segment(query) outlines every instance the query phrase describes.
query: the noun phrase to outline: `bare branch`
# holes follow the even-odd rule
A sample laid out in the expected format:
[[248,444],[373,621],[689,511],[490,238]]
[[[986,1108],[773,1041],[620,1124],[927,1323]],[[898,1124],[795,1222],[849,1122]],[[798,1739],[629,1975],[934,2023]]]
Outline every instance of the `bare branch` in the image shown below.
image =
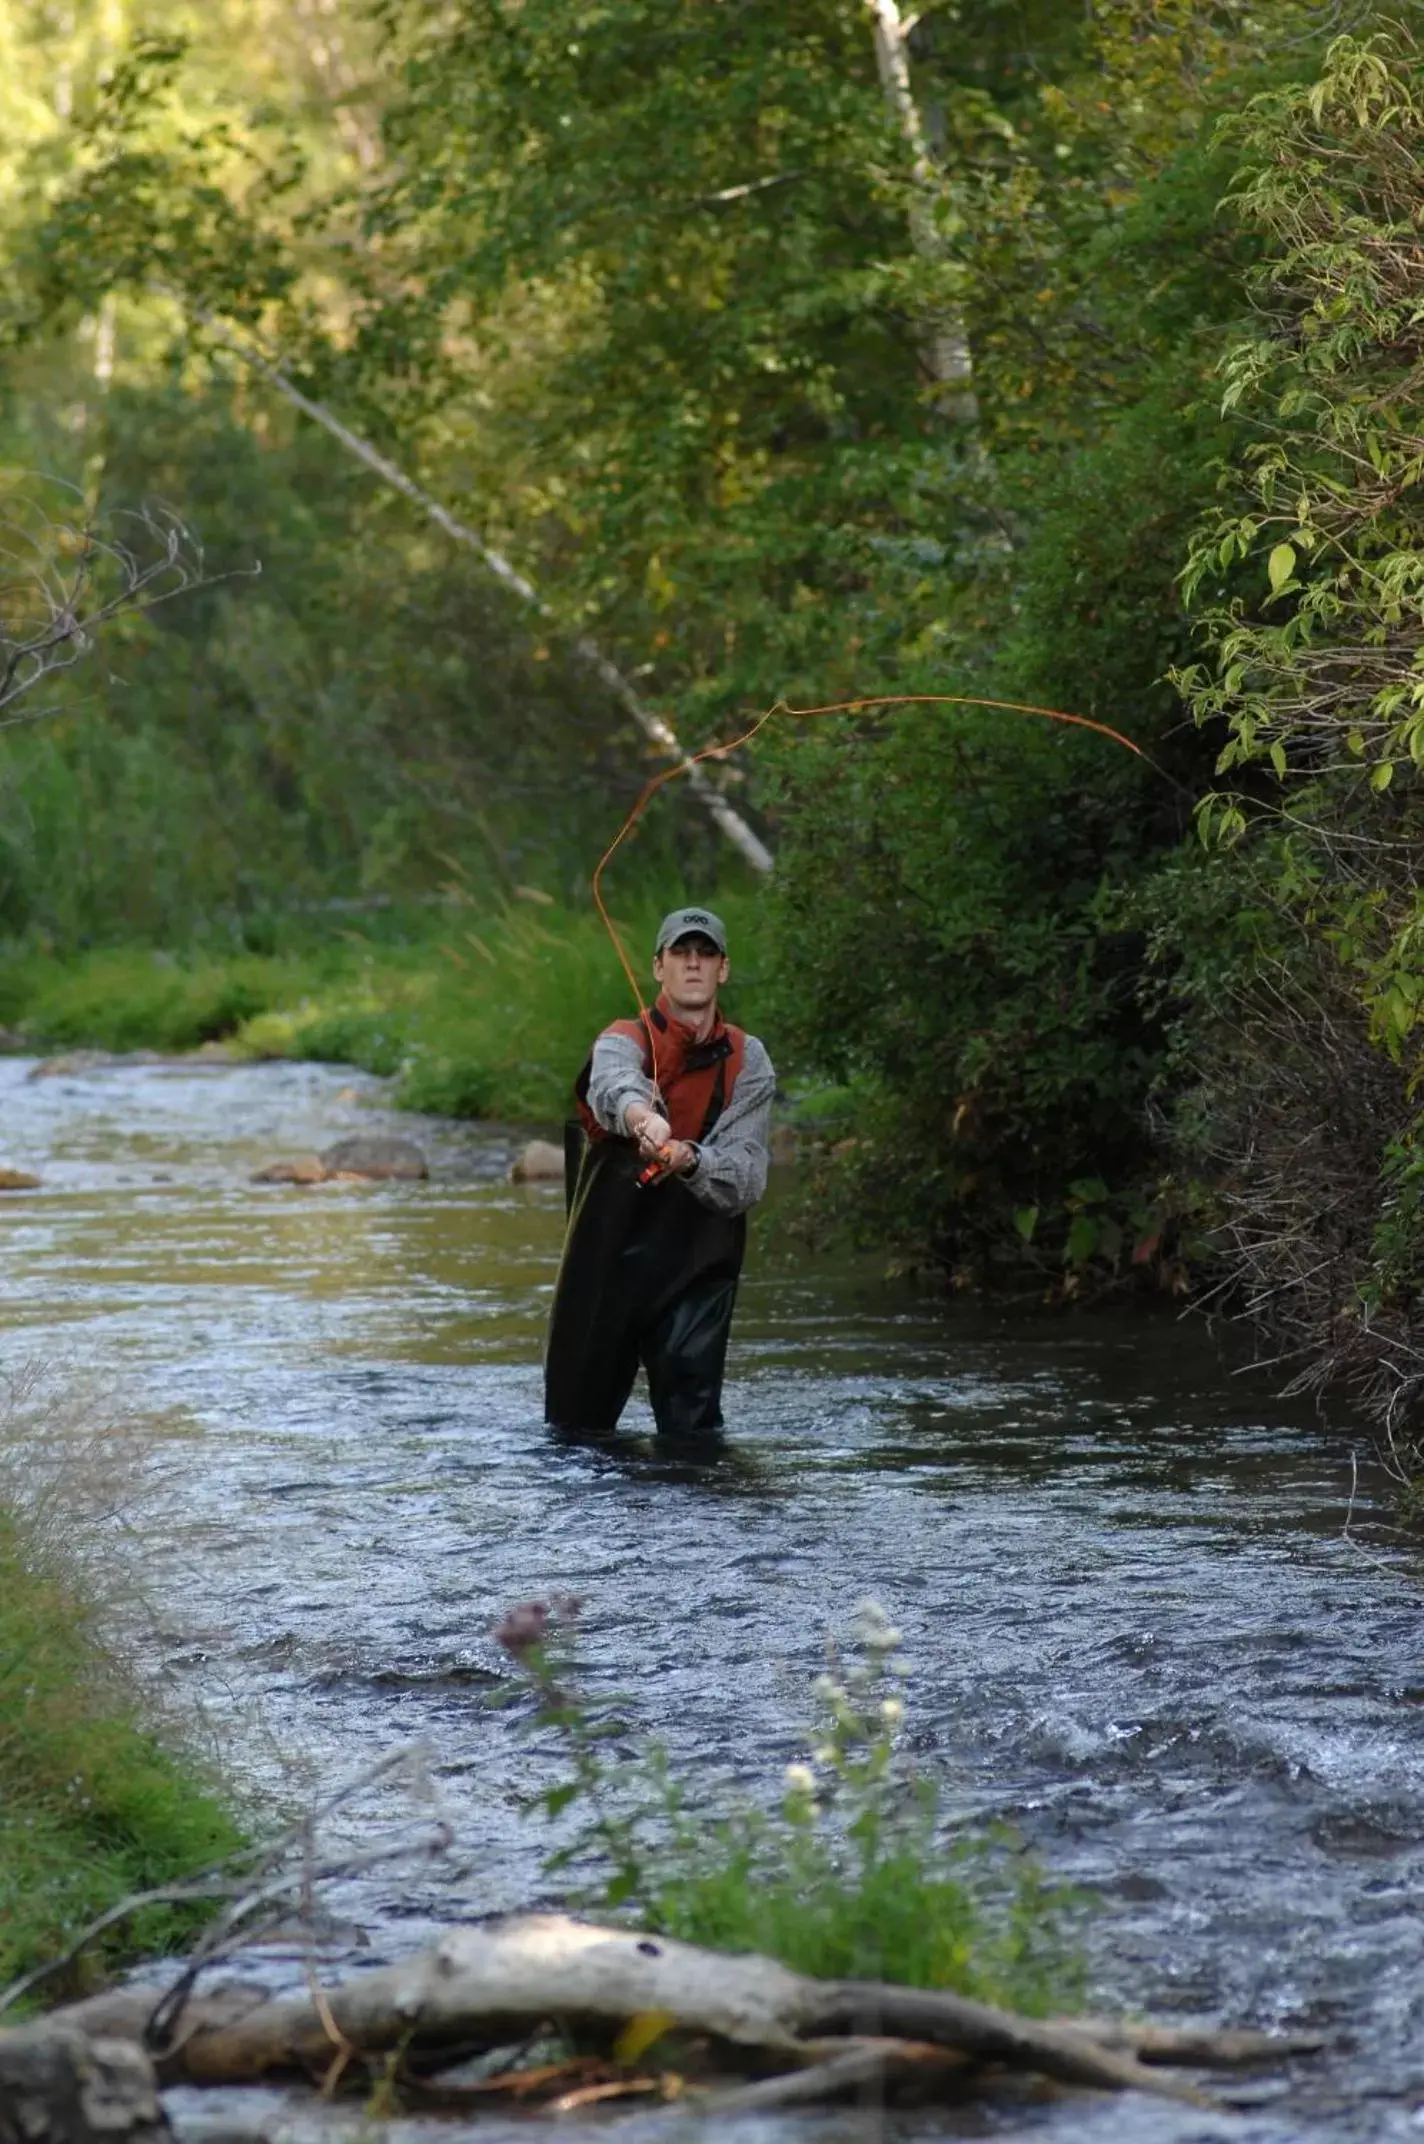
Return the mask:
[[117,513],[103,521],[88,512],[79,489],[60,480],[26,473],[0,485],[0,728],[34,717],[4,712],[48,678],[73,667],[93,650],[101,636],[124,619],[140,616],[217,578],[206,573],[200,543],[177,514],[160,504]]

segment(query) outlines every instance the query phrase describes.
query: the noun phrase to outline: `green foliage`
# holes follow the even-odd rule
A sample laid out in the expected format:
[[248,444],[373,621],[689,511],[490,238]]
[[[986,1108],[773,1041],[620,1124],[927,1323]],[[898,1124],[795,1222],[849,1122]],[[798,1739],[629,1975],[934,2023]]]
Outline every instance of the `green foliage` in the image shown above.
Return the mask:
[[[0,1020],[42,1045],[183,1051],[222,1039],[240,1056],[340,1061],[396,1080],[397,1105],[446,1115],[553,1121],[568,1113],[572,1082],[597,1031],[630,1009],[628,987],[598,918],[541,904],[485,902],[468,897],[428,909],[378,911],[357,930],[284,929],[285,943],[269,954],[168,953],[116,947],[65,960],[31,954],[0,963]],[[737,955],[748,945],[746,973],[739,957],[727,1003],[731,1015],[749,1023],[759,1018],[755,902],[719,896]],[[657,901],[619,915],[619,927],[637,968],[646,973],[655,922],[686,886],[672,881]]]
[[1201,527],[1185,576],[1211,644],[1211,660],[1180,672],[1198,722],[1226,728],[1216,770],[1252,786],[1208,800],[1204,831],[1228,839],[1281,808],[1326,844],[1379,831],[1395,851],[1362,887],[1356,873],[1325,862],[1313,918],[1359,975],[1375,1038],[1398,1054],[1420,1016],[1421,979],[1416,948],[1421,917],[1409,861],[1424,743],[1424,527],[1416,492],[1424,461],[1415,390],[1422,348],[1416,259],[1417,158],[1424,141],[1424,61],[1407,37],[1336,40],[1318,83],[1268,94],[1252,104],[1229,134],[1244,161],[1230,201],[1241,218],[1267,236],[1268,251],[1254,278],[1260,330],[1232,349],[1224,365],[1226,406],[1246,413],[1266,434],[1246,457],[1246,507]]
[[[966,664],[962,687],[1105,720],[1155,754],[1149,770],[1113,742],[1014,713],[945,708],[903,710],[887,722],[798,735],[777,757],[787,818],[774,909],[782,975],[776,1018],[794,1049],[839,1077],[857,1075],[874,1099],[829,1177],[834,1203],[868,1230],[971,1274],[1031,1265],[1045,1277],[1123,1274],[1179,1286],[1176,1220],[1146,1116],[1166,1041],[1160,1015],[1142,1006],[1143,939],[1134,922],[1124,929],[1117,896],[1182,839],[1190,797],[1208,776],[1209,758],[1187,733],[1163,673],[1190,645],[1174,582],[1192,525],[1212,495],[1218,458],[1231,437],[1210,405],[1206,375],[1216,342],[1170,313],[1131,407],[1104,412],[1098,440],[1005,462],[1001,481],[1019,545],[997,581],[980,581],[973,639],[957,611],[947,613],[942,639]],[[1156,184],[1183,214],[1178,185],[1210,226],[1213,205],[1197,159],[1183,158]],[[1137,302],[1143,265],[1119,248],[1120,303],[1137,309],[1140,333],[1157,325]],[[1222,267],[1212,296],[1229,318],[1240,286]],[[1073,1186],[1096,1178],[1109,1188],[1090,1210]],[[1032,1231],[1013,1220],[1033,1209]]]
[[[525,883],[578,895],[643,766],[599,695],[543,642],[529,643],[522,619],[444,543],[436,544],[320,437],[280,420],[255,437],[225,386],[200,394],[155,385],[115,387],[92,413],[84,444],[101,452],[105,493],[117,503],[156,495],[177,501],[202,538],[213,586],[152,616],[48,691],[44,719],[8,733],[0,773],[0,932],[63,947],[142,937],[171,946],[206,937],[229,945],[267,911],[337,899],[427,897],[452,884],[485,888],[492,900]],[[35,373],[21,368],[0,438],[10,454],[83,475],[72,444],[33,402]],[[631,870],[669,868],[676,814],[661,812]],[[692,831],[686,866],[711,878],[711,842]],[[76,366],[65,383],[82,395],[87,381]]]
[[1373,38],[1338,37],[1314,82],[1266,91],[1224,130],[1240,160],[1229,207],[1260,240],[1252,330],[1223,356],[1224,404],[1252,428],[1229,473],[1224,504],[1197,529],[1184,578],[1206,652],[1177,673],[1194,716],[1216,745],[1219,778],[1198,809],[1204,856],[1185,878],[1199,890],[1189,905],[1164,877],[1138,893],[1176,1009],[1176,1142],[1201,1183],[1224,1274],[1307,1384],[1347,1384],[1405,1437],[1424,1388],[1413,1365],[1420,1312],[1418,1029],[1424,1000],[1418,860],[1424,729],[1424,531],[1418,481],[1424,465],[1417,396],[1423,292],[1417,243],[1417,163],[1424,140],[1424,55],[1400,25]]
[[558,1732],[570,1762],[569,1777],[542,1793],[538,1806],[551,1820],[573,1811],[573,1834],[545,1860],[550,1878],[574,1878],[580,1899],[672,1936],[730,1951],[759,1951],[811,1975],[880,1979],[956,1990],[1040,2014],[1069,2004],[1081,1992],[1081,1968],[1071,1937],[1077,1904],[1004,1836],[953,1835],[937,1784],[908,1763],[901,1743],[905,1708],[900,1635],[872,1601],[858,1611],[854,1655],[845,1669],[818,1677],[808,1760],[787,1766],[780,1804],[770,1811],[744,1804],[709,1813],[698,1781],[674,1775],[659,1744],[615,1759],[628,1734],[617,1700],[597,1705],[573,1680],[570,1642],[577,1602],[516,1608],[496,1630],[539,1698],[535,1725]]
[[33,957],[0,968],[0,1008],[8,1020],[23,1023],[36,1039],[49,1044],[90,1046],[122,1051],[142,1048],[183,1051],[230,1036],[266,1007],[273,988],[294,987],[292,970],[280,978],[269,965],[253,959],[183,964],[170,955],[127,949],[66,966]]

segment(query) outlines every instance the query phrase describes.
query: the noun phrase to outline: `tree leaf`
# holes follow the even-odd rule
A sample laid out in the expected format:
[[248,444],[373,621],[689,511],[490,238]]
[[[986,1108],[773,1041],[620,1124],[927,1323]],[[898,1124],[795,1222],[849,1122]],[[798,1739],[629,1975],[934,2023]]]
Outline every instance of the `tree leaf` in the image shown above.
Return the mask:
[[1278,593],[1292,577],[1296,566],[1296,551],[1290,542],[1282,542],[1274,547],[1268,558],[1268,574],[1272,593]]
[[675,2015],[665,2011],[651,2010],[634,2014],[618,2035],[613,2045],[613,2059],[620,2065],[630,2067],[636,2064],[659,2039],[677,2023]]

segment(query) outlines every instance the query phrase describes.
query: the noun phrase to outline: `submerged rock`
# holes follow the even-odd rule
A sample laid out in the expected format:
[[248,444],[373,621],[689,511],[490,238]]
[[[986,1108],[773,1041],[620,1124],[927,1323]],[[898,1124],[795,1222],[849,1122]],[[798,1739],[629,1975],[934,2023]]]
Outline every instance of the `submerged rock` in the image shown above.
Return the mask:
[[564,1156],[561,1149],[549,1141],[532,1140],[523,1148],[512,1164],[508,1173],[511,1182],[557,1181],[564,1177]]
[[40,1187],[42,1181],[40,1177],[22,1170],[6,1167],[0,1167],[0,1191],[28,1190]]
[[92,1050],[78,1050],[41,1061],[32,1067],[27,1076],[30,1080],[77,1075],[108,1066],[117,1061],[113,1052]]
[[327,1173],[320,1159],[314,1153],[287,1159],[274,1160],[253,1173],[252,1181],[259,1183],[319,1184],[325,1181]]
[[253,1173],[252,1181],[260,1183],[312,1185],[344,1180],[422,1180],[430,1175],[424,1152],[413,1141],[391,1136],[354,1136],[334,1143],[319,1155],[310,1153],[271,1161]]
[[412,1141],[397,1136],[357,1135],[337,1141],[321,1153],[320,1163],[328,1178],[344,1176],[375,1180],[418,1180],[428,1178],[429,1168],[424,1152]]

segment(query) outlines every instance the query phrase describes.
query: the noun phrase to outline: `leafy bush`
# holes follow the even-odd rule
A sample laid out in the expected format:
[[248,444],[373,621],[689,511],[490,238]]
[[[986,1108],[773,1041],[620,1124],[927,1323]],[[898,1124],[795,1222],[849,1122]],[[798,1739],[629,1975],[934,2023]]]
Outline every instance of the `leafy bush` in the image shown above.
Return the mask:
[[39,1040],[58,1045],[84,1045],[122,1051],[140,1048],[181,1051],[232,1035],[291,983],[290,970],[253,959],[188,961],[142,949],[117,949],[65,967],[32,958],[13,962],[0,976],[0,1000],[7,1018],[21,1023]]
[[[1231,498],[1198,528],[1186,579],[1199,613],[1205,657],[1179,673],[1195,717],[1220,739],[1217,786],[1200,813],[1208,868],[1195,874],[1196,906],[1147,888],[1143,900],[1179,1010],[1178,1151],[1206,1184],[1226,1279],[1309,1387],[1344,1379],[1407,1444],[1424,1404],[1418,1340],[1424,1307],[1417,1236],[1424,919],[1420,882],[1424,749],[1424,516],[1417,482],[1424,450],[1416,391],[1424,344],[1417,173],[1424,142],[1424,53],[1405,31],[1335,40],[1317,83],[1267,92],[1228,131],[1241,162],[1231,205],[1262,242],[1254,333],[1233,345],[1224,364],[1227,402],[1250,422],[1256,440],[1233,466]],[[1237,894],[1244,924],[1228,925],[1227,893]]]
[[[942,560],[937,632],[906,656],[899,688],[1012,698],[1104,721],[1153,755],[1149,767],[1109,740],[1019,714],[950,706],[892,710],[875,722],[818,724],[771,748],[785,821],[772,909],[777,958],[776,1019],[796,1061],[859,1086],[867,1106],[825,1173],[831,1212],[964,1280],[1029,1272],[1068,1293],[1116,1275],[1181,1286],[1180,1232],[1152,1112],[1168,1041],[1166,1007],[1143,1003],[1145,937],[1120,900],[1189,834],[1192,801],[1210,782],[1212,745],[1193,734],[1163,673],[1191,652],[1190,628],[1177,585],[1182,559],[1235,432],[1217,409],[1211,369],[1242,305],[1241,248],[1218,230],[1221,156],[1198,147],[1178,154],[1138,190],[1129,212],[1093,234],[1095,316],[1121,325],[1123,377],[1086,401],[1053,402],[1026,357],[991,352],[985,392],[1034,394],[1035,424],[980,481],[980,509],[1008,533],[1001,552],[982,541],[963,564]],[[1041,332],[1073,340],[1081,326],[1073,310],[1050,314]]]

